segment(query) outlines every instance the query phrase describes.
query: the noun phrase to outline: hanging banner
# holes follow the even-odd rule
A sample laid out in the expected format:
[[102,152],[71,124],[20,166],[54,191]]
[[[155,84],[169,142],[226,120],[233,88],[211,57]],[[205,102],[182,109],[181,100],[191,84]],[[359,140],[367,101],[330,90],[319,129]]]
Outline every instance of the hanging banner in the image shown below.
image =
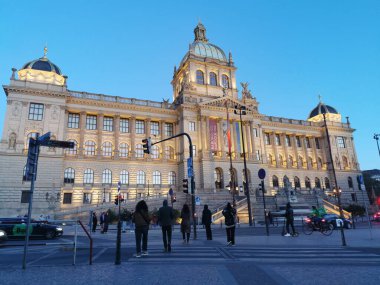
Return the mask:
[[213,119],[209,119],[209,123],[210,139],[210,150],[213,151],[217,151],[218,149],[218,135],[217,124],[217,120]]
[[242,153],[241,144],[242,140],[241,133],[240,123],[239,122],[235,122],[236,138],[236,151],[238,154]]
[[222,122],[223,139],[223,143],[224,151],[226,152],[230,152],[231,144],[231,139],[230,132],[227,120]]

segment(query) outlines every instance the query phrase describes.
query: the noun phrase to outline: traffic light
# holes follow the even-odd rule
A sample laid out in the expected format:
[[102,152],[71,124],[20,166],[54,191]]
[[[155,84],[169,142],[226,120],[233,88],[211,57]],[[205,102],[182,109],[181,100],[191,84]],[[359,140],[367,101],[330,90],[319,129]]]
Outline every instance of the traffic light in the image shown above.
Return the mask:
[[171,202],[172,204],[176,202],[176,196],[172,195],[171,198]]
[[151,139],[150,137],[146,139],[144,139],[142,140],[143,144],[144,153],[150,154],[151,150]]
[[115,205],[118,205],[119,201],[118,196],[115,197],[115,203],[114,201]]
[[188,179],[183,179],[183,191],[184,193],[188,193]]
[[30,138],[29,141],[29,145],[27,161],[26,168],[25,176],[27,181],[31,181],[34,178],[35,181],[37,174],[37,165],[39,150],[39,146],[36,139]]

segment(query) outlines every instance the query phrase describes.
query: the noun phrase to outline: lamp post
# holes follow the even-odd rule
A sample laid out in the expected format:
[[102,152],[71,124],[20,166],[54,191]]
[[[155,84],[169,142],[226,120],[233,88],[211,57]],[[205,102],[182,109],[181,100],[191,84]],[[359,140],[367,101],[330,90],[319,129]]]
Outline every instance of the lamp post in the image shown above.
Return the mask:
[[379,142],[380,134],[374,134],[374,137],[373,137],[376,141],[379,155],[380,157],[380,151]]
[[244,134],[242,122],[242,115],[246,115],[246,110],[245,106],[235,106],[234,114],[239,114],[240,119],[240,123],[242,138],[243,157],[244,163],[244,173],[245,179],[244,188],[245,194],[247,198],[248,211],[249,219],[249,225],[252,226],[252,215],[251,210],[250,195],[249,191],[248,178],[246,160],[245,146],[244,139]]
[[[332,153],[330,140],[329,133],[326,120],[326,108],[321,108],[324,121],[324,125],[327,139],[328,145],[329,154],[330,158],[331,166],[335,183],[335,188],[339,190],[338,185],[336,175],[333,158]],[[343,220],[344,217],[343,212],[341,204],[340,193],[338,193],[337,197],[340,216]],[[347,246],[344,233],[344,226],[340,227],[341,231],[342,246]]]

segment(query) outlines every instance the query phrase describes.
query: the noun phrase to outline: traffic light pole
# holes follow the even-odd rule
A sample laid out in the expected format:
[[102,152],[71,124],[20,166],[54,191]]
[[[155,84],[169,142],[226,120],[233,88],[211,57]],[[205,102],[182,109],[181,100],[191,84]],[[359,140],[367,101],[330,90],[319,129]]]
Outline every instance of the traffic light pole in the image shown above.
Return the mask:
[[[197,238],[197,234],[195,214],[195,186],[194,173],[191,173],[190,185],[191,189],[191,198],[192,208],[193,228],[194,233],[192,238],[196,239]],[[191,137],[186,133],[181,133],[176,135],[159,141],[154,143],[151,143],[151,146],[169,140],[182,136],[186,136],[188,138],[189,144],[189,154],[191,161],[191,168],[193,171],[193,147]]]

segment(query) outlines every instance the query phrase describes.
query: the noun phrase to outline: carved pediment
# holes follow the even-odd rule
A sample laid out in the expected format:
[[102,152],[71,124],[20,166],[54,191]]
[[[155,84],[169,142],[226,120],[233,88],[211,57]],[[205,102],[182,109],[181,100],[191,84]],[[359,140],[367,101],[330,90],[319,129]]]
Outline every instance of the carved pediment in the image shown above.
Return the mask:
[[239,100],[229,97],[220,97],[220,98],[208,100],[203,102],[198,105],[201,107],[214,107],[225,108],[227,107],[233,109],[236,105],[239,109],[242,105],[243,106],[245,107],[247,111],[250,111],[254,113],[257,113],[257,108],[250,106],[249,106],[245,104]]

